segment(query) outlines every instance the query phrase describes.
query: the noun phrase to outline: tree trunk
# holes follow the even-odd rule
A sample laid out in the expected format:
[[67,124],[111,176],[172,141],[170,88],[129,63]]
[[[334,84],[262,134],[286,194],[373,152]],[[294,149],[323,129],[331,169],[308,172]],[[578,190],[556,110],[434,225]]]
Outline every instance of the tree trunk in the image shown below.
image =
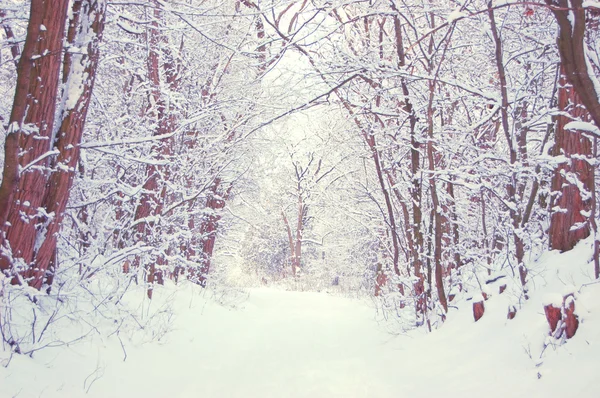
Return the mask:
[[[592,198],[592,213],[590,218],[592,223],[592,229],[594,233],[594,252],[593,256],[594,260],[594,274],[596,279],[600,279],[600,238],[598,235],[598,228],[596,220],[597,210],[597,202],[596,193],[594,190]],[[595,160],[598,154],[597,151],[597,138],[594,138],[594,149],[593,156]],[[595,186],[595,168],[592,168],[592,173],[591,180]]]
[[299,188],[298,197],[298,210],[296,232],[296,237],[295,241],[294,254],[297,268],[301,266],[302,254],[302,241],[304,225],[304,219],[305,207],[303,202],[302,193]]
[[[407,205],[407,201],[402,195],[399,190],[396,186],[396,181],[389,170],[386,170],[386,174],[393,193],[401,207],[403,216],[404,224],[404,230],[409,250],[406,256],[409,261],[408,253],[412,256],[415,252],[414,247],[413,231],[411,227],[411,222],[410,213]],[[410,277],[411,272],[410,266],[407,267],[407,272]]]
[[447,192],[452,200],[452,204],[450,208],[452,223],[452,241],[453,245],[452,249],[454,260],[454,268],[458,269],[462,266],[462,262],[459,245],[460,245],[460,236],[457,213],[456,202],[454,191],[454,184],[452,181],[448,181],[446,186]]
[[197,277],[197,281],[202,287],[206,287],[207,278],[211,265],[211,258],[213,254],[218,224],[221,218],[220,212],[225,206],[225,201],[229,193],[229,189],[225,194],[220,194],[221,179],[216,178],[211,188],[206,204],[208,212],[200,227],[200,233],[203,238],[202,245],[202,252],[201,265]]
[[285,211],[282,210],[282,215],[284,223],[286,227],[291,257],[292,274],[295,278],[298,269],[301,264],[302,236],[303,236],[305,206],[302,197],[302,192],[300,182],[298,182],[297,190],[298,195],[297,214],[296,232],[294,237],[290,224],[285,214]]
[[102,39],[105,17],[106,5],[105,1],[75,0],[73,7],[73,20],[70,25],[79,28],[72,42],[76,48],[84,48],[87,44],[87,53],[73,54],[68,55],[69,65],[65,68],[67,78],[63,96],[62,120],[56,138],[55,148],[60,152],[48,182],[43,204],[47,214],[55,214],[50,219],[45,231],[40,231],[45,238],[37,253],[36,260],[36,270],[33,276],[36,283],[33,287],[40,288],[44,271],[48,268],[56,251],[57,237],[77,168],[80,152],[79,146],[81,142],[83,131],[95,79],[99,56],[99,45]]
[[371,150],[372,158],[374,162],[378,180],[385,201],[388,221],[387,222],[388,226],[391,231],[391,235],[393,250],[393,267],[395,275],[400,275],[399,262],[399,240],[393,206],[392,203],[391,198],[385,183],[383,168],[374,136],[370,134],[364,133],[363,135]]
[[287,218],[284,211],[282,211],[282,215],[288,236],[288,242],[290,250],[291,256],[291,260],[292,274],[295,278],[296,274],[296,268],[297,270],[295,251],[294,240],[292,232],[291,227]]
[[[434,103],[437,78],[429,82],[429,94],[427,110],[427,129],[428,135],[427,150],[427,154],[429,166],[429,184],[431,192],[432,208],[433,216],[431,221],[435,223],[434,238],[434,252],[435,282],[438,295],[438,299],[444,310],[447,314],[448,308],[447,300],[444,288],[444,283],[442,261],[442,253],[443,249],[442,245],[444,231],[447,227],[449,223],[446,216],[441,213],[445,210],[440,204],[437,188],[437,183],[434,175],[435,171],[434,142]],[[433,36],[430,37],[429,50],[430,58],[428,64],[429,74],[433,73],[434,69],[433,54],[434,48]],[[435,29],[435,18],[433,14],[430,15],[430,28]]]
[[[19,61],[17,83],[5,146],[5,161],[2,184],[0,188],[0,224],[3,233],[0,234],[0,245],[7,249],[0,258],[0,269],[8,270],[19,258],[26,267],[34,269],[35,254],[39,249],[38,232],[38,226],[46,226],[50,219],[57,215],[49,214],[41,207],[48,179],[48,169],[50,152],[54,140],[53,133],[57,93],[65,26],[69,0],[32,0],[26,41]],[[32,285],[40,287],[40,280],[31,280]],[[44,268],[36,273],[44,273]]]
[[[422,222],[421,199],[421,182],[419,177],[420,169],[420,144],[416,136],[416,128],[417,118],[410,100],[408,86],[404,78],[401,78],[400,84],[404,98],[399,103],[399,107],[409,115],[409,120],[411,147],[410,151],[411,159],[411,167],[412,185],[410,191],[413,215],[412,226],[413,230],[412,235],[414,240],[413,251],[413,266],[414,274],[417,279],[414,285],[414,289],[416,300],[416,312],[426,313],[426,305],[424,295],[424,276],[422,272],[422,263],[423,235],[421,230]],[[402,34],[402,29],[399,17],[394,14],[394,26],[395,44],[398,62],[398,67],[404,67],[406,63],[404,49]],[[398,12],[397,8],[393,5],[394,11]]]
[[[148,79],[152,85],[149,99],[151,115],[155,120],[157,125],[154,135],[161,137],[173,132],[175,128],[175,118],[168,108],[161,89],[160,68],[164,69],[167,84],[172,90],[177,90],[178,74],[178,68],[167,51],[163,52],[166,59],[161,66],[159,53],[161,44],[165,43],[167,39],[161,31],[159,23],[162,19],[162,12],[161,5],[158,1],[154,0],[155,6],[153,14],[153,19],[147,34],[148,40],[148,52],[147,67]],[[155,245],[158,238],[152,238],[153,228],[161,215],[167,195],[167,189],[165,181],[169,179],[169,167],[157,164],[148,164],[146,168],[146,180],[143,185],[143,192],[135,212],[135,240]],[[147,281],[150,286],[148,292],[150,299],[152,294],[152,285],[156,280],[163,281],[162,268],[169,263],[160,252],[150,264],[145,264]],[[153,146],[152,152],[157,154],[157,160],[164,160],[173,155],[173,137],[167,137],[158,141]],[[140,260],[138,256],[133,263],[139,266]]]
[[572,249],[580,240],[584,239],[590,235],[590,219],[595,189],[593,178],[594,174],[593,166],[589,163],[592,153],[592,143],[590,138],[579,131],[566,130],[565,125],[573,120],[589,121],[589,114],[581,105],[580,98],[571,85],[567,84],[567,80],[563,74],[560,79],[558,95],[558,106],[561,111],[568,113],[571,117],[561,115],[556,117],[555,144],[552,150],[552,156],[565,156],[566,160],[556,168],[552,180],[552,190],[555,196],[552,202],[552,210],[549,234],[551,249],[564,251]]
[[588,70],[588,62],[585,48],[586,16],[586,11],[583,7],[583,0],[545,0],[548,5],[552,6],[550,9],[558,22],[559,30],[557,41],[564,76],[573,87],[579,98],[579,102],[585,106],[596,126],[600,129],[600,100],[594,82],[591,77],[592,70]]
[[519,154],[515,146],[509,123],[509,102],[505,67],[503,61],[503,47],[498,28],[495,19],[493,6],[491,0],[488,4],[488,14],[490,21],[491,31],[495,46],[495,60],[500,84],[501,106],[500,110],[502,129],[503,130],[509,151],[509,158],[512,171],[509,182],[506,186],[508,199],[512,206],[508,209],[512,224],[512,234],[515,247],[515,254],[519,273],[525,299],[528,299],[527,288],[527,276],[528,272],[524,263],[524,243],[521,231],[522,212],[518,195],[517,182],[518,156]]

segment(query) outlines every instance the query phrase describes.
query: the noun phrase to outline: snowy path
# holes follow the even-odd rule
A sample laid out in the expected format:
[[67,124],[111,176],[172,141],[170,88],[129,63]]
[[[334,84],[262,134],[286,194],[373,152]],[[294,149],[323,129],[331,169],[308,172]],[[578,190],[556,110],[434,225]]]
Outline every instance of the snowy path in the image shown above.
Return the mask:
[[[38,392],[30,390],[32,377],[39,384],[48,383],[42,394],[43,398],[56,397],[227,397],[345,397],[368,398],[445,396],[450,397],[593,397],[600,384],[594,374],[596,360],[591,356],[588,363],[581,357],[571,363],[563,354],[560,367],[544,366],[542,378],[538,381],[536,363],[525,354],[526,343],[518,327],[513,330],[498,326],[493,317],[474,325],[468,311],[458,311],[442,330],[429,335],[391,336],[374,321],[374,311],[367,302],[315,293],[301,293],[259,289],[251,291],[249,299],[233,310],[200,299],[192,309],[180,308],[174,331],[160,344],[147,344],[141,347],[128,347],[128,359],[123,363],[121,347],[88,348],[87,354],[72,354],[48,361],[48,366],[39,366],[39,360],[19,363],[0,373],[0,397],[13,396],[1,386],[5,380],[21,385],[19,397],[39,396]],[[574,368],[583,380],[594,380],[593,384],[579,385],[574,392],[562,376],[564,369]],[[96,378],[88,394],[84,395],[82,388]]]
[[147,397],[287,397],[378,397],[391,396],[377,362],[382,350],[372,347],[382,347],[393,337],[377,330],[373,318],[373,309],[357,301],[328,296],[323,294],[283,292],[263,289],[252,291],[249,300],[242,304],[243,310],[226,310],[213,304],[204,308],[203,315],[196,318],[180,319],[179,325],[186,323],[185,329],[177,330],[168,337],[169,343],[159,347],[149,347],[123,366],[113,368],[94,386],[99,396],[118,396],[118,387],[129,382],[126,368],[138,368],[135,372],[148,378],[145,384],[141,380],[135,383],[143,386],[144,393],[138,390],[136,394]]

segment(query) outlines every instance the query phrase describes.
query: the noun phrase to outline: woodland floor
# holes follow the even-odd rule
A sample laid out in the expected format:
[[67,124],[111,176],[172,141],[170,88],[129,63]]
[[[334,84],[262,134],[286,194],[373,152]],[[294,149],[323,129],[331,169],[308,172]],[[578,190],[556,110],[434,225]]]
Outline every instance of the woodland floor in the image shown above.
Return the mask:
[[125,344],[128,359],[123,362],[123,351],[117,339],[112,339],[80,344],[67,349],[40,351],[33,359],[17,356],[8,368],[0,368],[0,397],[180,397],[433,397],[597,397],[600,390],[600,379],[597,375],[600,352],[600,292],[596,284],[580,295],[578,302],[586,303],[586,309],[580,311],[583,322],[577,335],[561,347],[548,346],[543,350],[548,328],[534,296],[513,321],[506,321],[505,303],[498,296],[487,301],[485,317],[474,324],[468,300],[454,309],[441,329],[427,335],[423,330],[393,335],[385,324],[377,320],[378,316],[371,301],[345,298],[323,293],[291,292],[265,288],[249,290],[248,296],[234,304],[222,305],[189,289],[182,289],[173,303],[174,313],[173,330],[159,341],[143,344]]

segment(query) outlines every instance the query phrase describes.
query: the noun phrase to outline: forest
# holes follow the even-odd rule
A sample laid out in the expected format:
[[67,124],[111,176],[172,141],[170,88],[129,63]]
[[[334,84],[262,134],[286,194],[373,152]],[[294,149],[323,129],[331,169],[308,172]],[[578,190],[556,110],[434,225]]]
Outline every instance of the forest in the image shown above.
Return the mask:
[[0,397],[69,396],[346,397],[449,396],[596,397],[600,383],[593,371],[600,363],[600,266],[598,146],[600,135],[600,1],[585,0],[0,0],[0,166]]

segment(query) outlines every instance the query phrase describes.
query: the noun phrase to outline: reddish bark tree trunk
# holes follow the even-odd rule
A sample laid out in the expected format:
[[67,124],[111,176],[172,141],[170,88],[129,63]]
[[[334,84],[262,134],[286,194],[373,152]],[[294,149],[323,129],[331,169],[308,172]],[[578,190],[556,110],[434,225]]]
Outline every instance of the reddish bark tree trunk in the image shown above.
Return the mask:
[[[158,127],[154,132],[154,136],[161,136],[169,133],[173,127],[172,121],[166,113],[166,107],[160,89],[160,59],[158,51],[159,44],[165,40],[160,31],[158,21],[162,18],[161,8],[157,5],[154,11],[154,18],[148,33],[148,40],[149,52],[147,63],[148,78],[151,84],[151,99],[150,104],[154,104],[155,109],[151,109],[152,115],[156,120]],[[146,179],[140,201],[135,212],[135,220],[142,220],[136,224],[136,231],[139,239],[144,240],[145,235],[150,232],[146,228],[154,224],[150,217],[158,215],[162,211],[163,203],[162,197],[164,192],[161,188],[159,193],[159,178],[163,167],[155,164],[149,164],[146,168]],[[157,160],[162,160],[171,153],[170,139],[160,140],[153,147],[153,151],[159,154]]]
[[[589,114],[581,104],[579,96],[563,75],[560,79],[560,86],[558,92],[558,106],[561,111],[568,112],[573,118],[561,115],[556,117],[555,144],[552,150],[552,156],[565,156],[566,160],[556,168],[552,181],[552,191],[557,195],[553,198],[551,220],[549,232],[550,244],[551,249],[564,251],[572,249],[580,240],[584,239],[590,235],[589,217],[592,211],[592,196],[595,191],[593,176],[593,167],[588,161],[592,154],[592,143],[589,137],[579,131],[565,130],[565,125],[574,119],[589,120]],[[580,190],[579,185],[583,187],[585,191]]]
[[[35,268],[34,258],[39,246],[37,227],[46,225],[48,216],[41,207],[48,178],[49,153],[53,143],[53,131],[63,43],[68,0],[32,0],[26,40],[18,67],[17,85],[5,145],[5,162],[2,185],[0,187],[0,225],[3,232],[0,236],[0,245],[7,249],[0,258],[0,268],[5,271],[15,264],[15,259],[21,259],[25,266]],[[32,281],[34,285],[39,285],[38,281]]]
[[591,76],[594,71],[588,69],[588,62],[585,48],[586,24],[586,10],[583,6],[583,0],[545,0],[547,4],[552,6],[550,9],[556,18],[559,28],[557,42],[564,74],[569,83],[573,86],[583,104],[589,113],[596,126],[600,128],[600,99]]
[[[45,270],[49,268],[56,252],[57,237],[75,175],[80,154],[79,148],[95,79],[99,55],[99,45],[102,39],[105,17],[106,3],[102,1],[75,0],[73,8],[74,12],[71,27],[79,27],[79,31],[70,40],[76,47],[84,47],[87,43],[87,54],[65,55],[67,62],[64,69],[66,80],[61,124],[57,132],[55,147],[60,153],[49,179],[43,203],[46,213],[55,215],[49,221],[47,228],[42,232],[45,237],[36,255],[36,270],[30,272],[27,276],[33,276],[35,282],[34,287],[40,288]],[[83,84],[77,98],[72,98],[78,88],[83,79]],[[53,268],[57,265],[52,263]]]
[[[573,86],[574,90],[589,113],[589,117],[594,121],[596,127],[600,128],[600,98],[591,75],[595,72],[591,69],[586,50],[586,29],[598,29],[597,18],[597,13],[592,12],[592,8],[583,8],[583,0],[545,0],[548,5],[559,5],[550,9],[556,18],[559,28],[557,42],[564,74],[569,83]],[[596,239],[594,245],[594,265],[596,278],[600,278],[600,246]],[[557,246],[562,246],[561,250],[566,250],[575,243],[571,240],[585,236],[585,231],[579,230],[579,237],[564,237],[564,242],[555,242]],[[591,220],[594,233],[598,233],[595,221],[595,196],[592,197],[592,209]],[[590,181],[586,189],[592,188],[591,193],[595,195],[594,168],[590,174]],[[594,158],[597,153],[594,149]],[[568,224],[564,219],[563,223]]]

